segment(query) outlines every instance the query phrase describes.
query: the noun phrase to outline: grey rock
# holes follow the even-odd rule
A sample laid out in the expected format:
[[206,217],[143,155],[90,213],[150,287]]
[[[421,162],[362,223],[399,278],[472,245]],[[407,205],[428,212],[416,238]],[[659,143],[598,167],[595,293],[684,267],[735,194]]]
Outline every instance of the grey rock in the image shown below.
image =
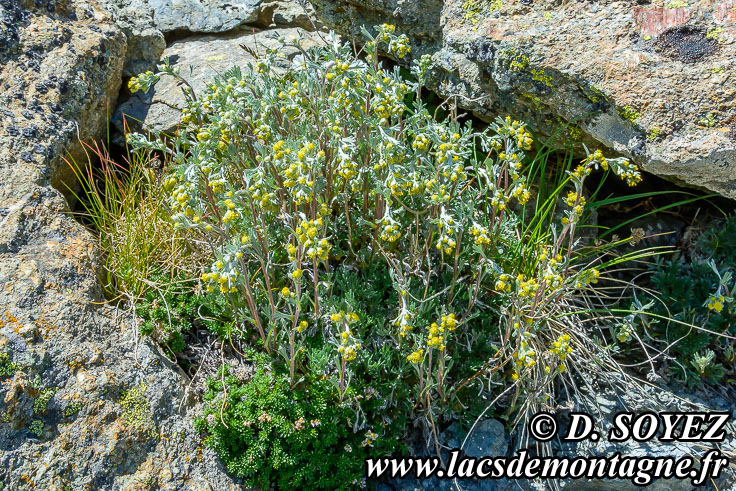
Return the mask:
[[370,27],[386,23],[394,24],[399,32],[406,33],[414,43],[414,48],[423,52],[438,47],[442,36],[440,25],[444,2],[440,0],[421,0],[417,1],[397,0],[347,0],[343,1],[323,0],[309,0],[314,6],[317,15],[325,25],[349,38],[359,41],[362,37],[361,30],[362,26]]
[[145,24],[155,28],[164,33],[178,31],[201,32],[205,33],[224,32],[243,24],[256,21],[259,17],[261,0],[105,0],[101,0],[101,5],[104,9],[116,14],[116,21],[138,26]]
[[[172,64],[178,67],[182,76],[191,84],[195,93],[201,93],[214,78],[235,66],[244,67],[255,61],[254,56],[240,45],[246,46],[255,53],[265,53],[265,46],[274,48],[280,45],[276,38],[280,36],[291,42],[301,36],[305,49],[323,42],[317,33],[311,33],[299,28],[278,28],[248,33],[239,32],[223,36],[203,36],[190,38],[174,43],[164,51],[163,56],[170,59]],[[169,77],[164,77],[146,94],[137,93],[130,99],[119,106],[113,117],[113,123],[122,132],[124,118],[131,129],[140,129],[139,122],[144,130],[155,130],[170,134],[176,129],[181,115],[179,109],[184,107],[186,100],[177,81]],[[282,71],[288,68],[291,59],[297,54],[297,50],[291,49],[286,52],[287,56],[276,69]]]
[[33,0],[10,2],[0,1],[0,18],[16,31],[0,31],[10,42],[0,44],[0,193],[0,349],[13,365],[0,379],[0,479],[3,489],[197,489],[236,489],[241,486],[227,475],[213,453],[203,447],[191,424],[196,408],[184,397],[187,379],[148,339],[137,339],[131,316],[106,305],[96,273],[101,259],[95,238],[72,216],[60,190],[73,183],[63,158],[73,155],[79,160],[84,154],[78,137],[88,140],[104,134],[109,106],[113,105],[119,90],[126,38],[102,11],[82,0],[46,0],[40,9]]
[[505,456],[508,451],[508,441],[503,424],[497,420],[493,419],[483,419],[475,428],[468,438],[464,448],[465,453],[470,456],[478,458],[483,457],[489,457]]
[[166,43],[163,32],[153,24],[152,8],[142,1],[124,2],[109,0],[101,0],[101,6],[109,12],[115,22],[123,31],[127,38],[126,55],[123,71],[123,76],[133,76],[154,68],[166,46]]
[[306,2],[302,5],[295,0],[278,0],[269,2],[265,1],[261,4],[261,14],[258,21],[259,25],[265,27],[280,26],[299,27],[309,31],[321,28],[321,25],[316,18],[314,13],[314,9],[310,3]]
[[183,30],[194,32],[224,32],[246,23],[252,22],[258,19],[261,0],[148,0],[153,12],[154,25],[164,32]]
[[124,76],[133,76],[150,69],[154,69],[166,46],[165,35],[170,34],[178,38],[185,33],[223,33],[248,24],[261,27],[278,26],[292,26],[312,30],[315,25],[310,17],[314,18],[313,10],[309,4],[302,6],[295,0],[278,0],[272,1],[252,0],[100,0],[101,7],[108,12],[127,37],[127,53],[123,71]]
[[[583,144],[606,147],[608,152],[629,157],[647,171],[677,183],[713,191],[736,199],[736,88],[736,12],[723,2],[689,1],[687,7],[674,8],[616,0],[573,2],[546,0],[531,2],[495,2],[456,0],[420,0],[413,2],[394,0],[339,1],[313,0],[318,17],[329,27],[360,40],[358,33],[361,24],[393,23],[414,41],[412,55],[431,54],[436,64],[428,85],[443,97],[457,96],[457,104],[485,120],[508,114],[525,121],[541,136],[549,136],[568,125],[551,143],[562,143],[563,138],[575,141],[581,154]],[[408,56],[400,62],[410,63]]]
[[[691,394],[673,392],[668,389],[651,386],[643,386],[627,391],[600,381],[592,381],[581,388],[574,403],[574,410],[588,413],[594,418],[596,430],[602,434],[596,442],[590,439],[572,443],[563,443],[555,454],[572,457],[591,455],[601,455],[610,456],[618,452],[623,456],[672,457],[677,459],[689,455],[698,457],[703,455],[705,451],[713,447],[706,444],[687,442],[660,442],[657,438],[644,442],[638,442],[631,439],[625,442],[609,442],[607,438],[608,429],[614,427],[613,420],[616,414],[624,410],[640,414],[647,411],[663,412],[716,411],[734,411],[734,401],[728,402],[714,398],[706,401]],[[638,487],[628,481],[594,480],[582,479],[565,483],[564,490],[597,490],[632,491]],[[671,479],[654,481],[647,489],[667,490],[676,491],[694,489],[688,480]],[[719,489],[733,489],[736,485],[736,471],[732,468],[726,468],[715,482]],[[727,438],[720,446],[726,455],[729,450],[736,447],[736,428],[732,421],[726,426]]]

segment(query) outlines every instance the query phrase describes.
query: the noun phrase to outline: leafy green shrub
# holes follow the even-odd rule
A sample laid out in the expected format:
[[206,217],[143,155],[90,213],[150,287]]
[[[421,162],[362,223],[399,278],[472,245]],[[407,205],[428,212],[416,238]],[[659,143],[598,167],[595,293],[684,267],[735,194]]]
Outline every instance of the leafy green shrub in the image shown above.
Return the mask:
[[[327,47],[304,52],[298,41],[269,51],[257,64],[227,71],[200,95],[188,90],[181,128],[169,146],[129,133],[129,144],[165,155],[169,165],[165,183],[173,224],[205,240],[212,254],[201,279],[209,293],[226,303],[235,320],[231,334],[250,342],[274,362],[271,374],[262,369],[250,383],[241,383],[226,370],[212,383],[206,419],[198,424],[230,470],[263,486],[283,479],[276,470],[288,465],[298,480],[317,472],[314,451],[319,440],[331,450],[366,433],[377,435],[373,444],[387,452],[406,421],[422,420],[436,444],[440,418],[475,417],[502,383],[513,383],[509,408],[521,414],[541,408],[554,394],[554,381],[571,365],[579,369],[612,370],[611,354],[590,333],[595,297],[590,294],[604,267],[624,259],[600,262],[593,247],[585,246],[578,237],[589,209],[584,190],[585,179],[596,169],[612,172],[633,186],[642,179],[636,167],[625,159],[607,159],[597,150],[553,183],[535,191],[528,175],[544,176],[543,162],[526,158],[533,142],[523,123],[501,118],[481,132],[452,116],[437,122],[423,101],[420,89],[432,61],[422,56],[411,69],[416,83],[380,66],[378,47],[400,58],[409,52],[408,40],[384,24],[375,36],[366,31],[365,60],[334,40]],[[334,428],[289,445],[295,422],[301,417],[334,420]],[[155,73],[144,74],[131,81],[132,90],[146,90],[163,75],[181,77],[167,62]],[[299,52],[286,75],[276,76],[270,68],[288,50]],[[247,428],[265,410],[272,419],[267,427]]]
[[[246,384],[231,374],[228,365],[224,365],[218,377],[209,380],[209,392],[204,396],[207,403],[203,416],[195,422],[195,426],[207,434],[205,443],[215,450],[231,474],[245,479],[246,485],[262,489],[275,485],[280,489],[355,489],[362,478],[364,459],[372,455],[389,455],[399,445],[395,437],[378,440],[372,431],[354,432],[353,427],[359,417],[350,403],[339,400],[339,394],[334,386],[324,379],[304,380],[298,390],[293,390],[287,373],[274,372],[261,359],[252,378]],[[371,404],[382,402],[372,398]]]
[[176,281],[161,275],[154,275],[151,279],[151,284],[158,285],[147,289],[143,296],[137,304],[136,311],[140,318],[139,330],[142,335],[152,336],[175,353],[182,351],[186,348],[186,342],[184,336],[194,326],[204,326],[206,318],[214,322],[207,323],[207,327],[218,335],[227,336],[227,315],[221,298],[208,298],[204,295],[196,291],[197,286],[196,282],[184,279]]
[[[691,384],[701,380],[713,383],[719,382],[727,373],[721,362],[733,367],[734,357],[733,342],[723,337],[736,335],[736,307],[732,294],[734,286],[733,273],[736,268],[736,254],[732,246],[736,240],[736,215],[725,219],[722,224],[708,229],[698,238],[697,247],[689,261],[678,254],[666,260],[659,258],[652,267],[651,286],[656,293],[651,297],[648,311],[652,316],[640,316],[638,324],[644,335],[661,342],[662,347],[667,347],[675,360],[673,371],[678,378],[687,380]],[[622,336],[624,340],[629,341],[629,336]]]

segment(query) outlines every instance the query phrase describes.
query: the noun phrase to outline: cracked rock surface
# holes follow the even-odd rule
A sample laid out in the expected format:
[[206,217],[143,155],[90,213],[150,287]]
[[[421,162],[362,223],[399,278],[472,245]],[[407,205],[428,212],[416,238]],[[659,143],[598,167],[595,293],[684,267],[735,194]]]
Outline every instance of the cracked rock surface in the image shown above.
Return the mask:
[[410,3],[399,0],[313,0],[319,18],[340,33],[358,37],[359,26],[390,22],[414,41],[413,56],[430,53],[436,63],[429,85],[445,97],[457,96],[458,105],[487,120],[506,113],[525,121],[541,135],[552,135],[561,127],[566,138],[590,145],[602,145],[637,162],[643,169],[677,183],[712,191],[736,199],[736,0],[691,0],[687,2],[633,2],[625,0],[553,1],[418,0]]
[[81,0],[52,0],[39,3],[29,0],[0,0],[0,195],[0,479],[3,489],[168,489],[232,489],[239,485],[225,474],[214,454],[203,448],[191,425],[192,407],[184,397],[187,380],[148,340],[136,340],[130,318],[106,305],[95,273],[101,262],[94,238],[70,214],[60,190],[69,177],[63,159],[67,154],[82,156],[78,139],[100,136],[118,93],[126,44],[125,36],[103,11]]
[[99,0],[101,7],[108,12],[119,27],[123,30],[127,40],[127,54],[123,69],[124,76],[134,76],[155,66],[166,47],[166,36],[172,36],[176,38],[193,33],[206,34],[226,33],[245,25],[257,25],[261,27],[268,27],[273,24],[297,26],[309,28],[311,24],[306,9],[293,0]]

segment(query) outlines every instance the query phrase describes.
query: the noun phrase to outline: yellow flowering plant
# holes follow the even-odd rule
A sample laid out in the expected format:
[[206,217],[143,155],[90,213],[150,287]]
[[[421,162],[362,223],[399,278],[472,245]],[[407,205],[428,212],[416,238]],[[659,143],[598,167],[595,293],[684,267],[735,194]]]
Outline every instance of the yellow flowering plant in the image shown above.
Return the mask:
[[[527,408],[539,407],[552,392],[552,382],[576,356],[581,346],[590,351],[594,343],[574,326],[585,321],[586,293],[597,282],[605,265],[580,248],[578,233],[586,214],[585,178],[596,170],[610,171],[634,186],[642,178],[635,166],[624,158],[608,159],[595,150],[550,193],[542,195],[531,180],[533,138],[523,122],[499,117],[481,131],[456,112],[439,122],[424,100],[421,86],[433,64],[425,55],[414,61],[411,81],[381,65],[380,51],[398,58],[412,56],[408,40],[386,24],[369,33],[361,53],[331,37],[326,46],[306,51],[298,41],[267,51],[265,59],[224,73],[198,97],[185,85],[188,98],[180,129],[169,146],[134,133],[128,136],[130,144],[162,152],[170,163],[165,181],[172,222],[180,229],[197,231],[212,252],[199,280],[209,294],[223,298],[237,322],[232,334],[283,360],[294,388],[313,375],[334,382],[340,403],[354,406],[357,430],[365,431],[372,417],[361,410],[368,385],[381,378],[386,411],[403,411],[408,419],[422,418],[436,439],[436,419],[469,413],[494,390],[487,380],[512,380],[518,388],[510,407],[522,396]],[[162,75],[180,76],[167,62],[158,73],[138,77],[130,88],[146,90]],[[297,52],[286,75],[276,75],[272,68],[287,48]],[[567,208],[560,219],[553,212],[561,197]],[[382,437],[378,425],[368,441]]]

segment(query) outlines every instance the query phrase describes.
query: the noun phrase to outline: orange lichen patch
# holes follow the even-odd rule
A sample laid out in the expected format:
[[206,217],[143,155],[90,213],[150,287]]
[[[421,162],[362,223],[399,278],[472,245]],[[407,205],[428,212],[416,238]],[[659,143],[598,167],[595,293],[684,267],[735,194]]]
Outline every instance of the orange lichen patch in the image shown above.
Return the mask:
[[73,259],[77,264],[77,270],[81,273],[84,269],[88,267],[85,260],[95,256],[95,246],[94,242],[89,235],[81,234],[74,237],[69,237],[68,240],[62,243],[54,241],[46,241],[46,247],[56,254],[68,259]]
[[51,331],[59,328],[55,325],[41,318],[39,318],[33,323],[40,329],[46,331]]
[[692,13],[691,9],[686,7],[674,8],[659,7],[655,8],[648,8],[636,7],[634,10],[634,18],[636,25],[640,30],[642,36],[656,36],[668,29],[686,24],[689,20]]
[[35,484],[28,475],[24,474],[22,476],[21,474],[20,480],[27,485],[31,487],[35,487]]
[[1,329],[7,326],[13,329],[17,333],[20,326],[18,319],[9,312],[7,310],[0,318],[0,329]]

